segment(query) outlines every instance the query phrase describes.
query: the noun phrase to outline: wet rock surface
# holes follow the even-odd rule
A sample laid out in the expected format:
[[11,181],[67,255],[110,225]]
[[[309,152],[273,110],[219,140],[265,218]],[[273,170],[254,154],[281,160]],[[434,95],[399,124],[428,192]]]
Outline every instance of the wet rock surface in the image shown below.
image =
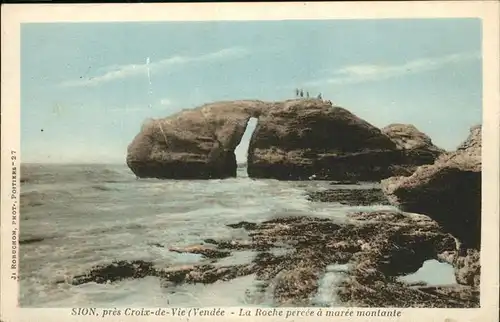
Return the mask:
[[387,198],[384,194],[381,189],[327,189],[329,190],[309,192],[308,196],[308,200],[312,201],[327,202],[337,202],[346,205],[359,206],[363,206],[375,204],[382,205],[389,205],[389,202]]
[[228,251],[223,251],[202,245],[196,245],[192,246],[183,248],[176,248],[172,247],[168,249],[171,251],[179,253],[187,253],[198,254],[202,255],[207,258],[223,258],[231,255],[229,254],[232,254]]
[[86,274],[74,276],[71,282],[74,285],[78,285],[90,282],[100,283],[98,284],[108,283],[130,278],[143,278],[147,276],[156,276],[156,272],[151,262],[147,262],[140,260],[136,260],[132,261],[117,261],[107,265],[97,266],[93,268]]
[[342,180],[338,181],[331,181],[330,184],[333,185],[359,185],[360,183],[359,181],[353,180]]
[[480,286],[480,254],[478,250],[474,249],[468,249],[461,252],[463,253],[458,258],[457,256],[455,264],[456,268],[455,276],[458,282],[458,283],[471,286],[478,287]]
[[[221,251],[244,249],[252,249],[260,252],[251,262],[239,265],[217,266],[217,258],[210,258],[211,262],[185,266],[157,267],[150,263],[141,261],[119,262],[93,268],[89,273],[73,278],[73,284],[80,284],[89,282],[106,283],[126,278],[140,278],[153,275],[164,281],[163,285],[186,283],[214,283],[252,274],[262,283],[261,292],[271,292],[275,306],[309,306],[318,288],[318,281],[331,264],[349,264],[343,280],[337,285],[331,285],[342,305],[388,307],[479,307],[479,286],[467,275],[462,274],[465,285],[432,286],[409,284],[397,280],[399,276],[414,272],[420,268],[425,260],[433,258],[447,258],[453,263],[462,263],[458,270],[474,262],[475,256],[472,252],[466,260],[457,251],[457,240],[452,236],[443,232],[436,222],[422,215],[386,211],[351,214],[346,222],[335,222],[325,218],[296,217],[278,218],[251,225],[247,222],[234,223],[235,229],[249,227],[249,240],[240,241],[230,240],[205,240]],[[272,254],[270,248],[286,248],[292,250],[280,255]],[[184,251],[196,251],[193,247]]]
[[226,226],[233,228],[243,228],[247,230],[252,230],[256,228],[257,226],[257,224],[249,222],[244,221],[234,224],[229,224]]

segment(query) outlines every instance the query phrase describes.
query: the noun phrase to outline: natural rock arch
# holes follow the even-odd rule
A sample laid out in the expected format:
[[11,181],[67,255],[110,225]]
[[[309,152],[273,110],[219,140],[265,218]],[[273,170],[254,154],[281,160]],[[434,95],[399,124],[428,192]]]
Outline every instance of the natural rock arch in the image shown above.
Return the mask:
[[207,104],[195,109],[184,110],[166,118],[147,122],[128,147],[127,163],[131,170],[139,177],[171,178],[180,179],[202,179],[236,177],[236,160],[234,151],[245,131],[248,120],[252,117],[258,118],[265,103],[260,101],[232,101]]
[[[202,179],[235,177],[237,165],[234,150],[240,142],[250,118],[255,117],[258,121],[250,141],[247,163],[249,176],[255,178],[271,178],[283,180],[305,180],[313,175],[318,179],[342,180],[349,179],[375,181],[392,176],[396,171],[411,174],[415,162],[408,162],[408,149],[402,148],[394,138],[345,109],[319,99],[295,99],[278,102],[266,102],[255,100],[246,100],[210,103],[191,110],[185,110],[166,118],[148,122],[128,147],[127,164],[138,177],[148,177],[182,179]],[[423,163],[433,162],[440,150],[432,145],[429,139],[417,148],[430,150],[431,158]],[[422,133],[415,129],[412,133]]]

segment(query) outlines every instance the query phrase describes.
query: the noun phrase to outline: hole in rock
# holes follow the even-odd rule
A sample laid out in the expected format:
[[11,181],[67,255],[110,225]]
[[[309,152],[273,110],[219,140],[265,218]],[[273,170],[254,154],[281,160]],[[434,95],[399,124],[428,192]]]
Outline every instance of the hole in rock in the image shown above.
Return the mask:
[[245,131],[242,137],[240,142],[236,148],[234,153],[235,153],[237,164],[238,169],[237,170],[237,176],[248,176],[247,171],[247,160],[248,150],[251,138],[257,124],[257,118],[252,117],[248,120]]

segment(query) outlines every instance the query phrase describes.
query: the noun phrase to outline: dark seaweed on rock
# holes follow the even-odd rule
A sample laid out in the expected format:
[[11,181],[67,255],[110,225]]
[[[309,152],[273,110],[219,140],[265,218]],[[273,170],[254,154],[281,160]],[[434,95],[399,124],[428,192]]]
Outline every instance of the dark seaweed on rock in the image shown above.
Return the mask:
[[294,252],[281,256],[276,256],[264,251],[254,260],[258,279],[264,280],[273,287],[276,305],[308,305],[310,297],[316,292],[319,275],[324,273],[326,266],[333,263],[352,263],[347,273],[348,278],[342,282],[338,290],[339,298],[347,305],[385,307],[477,307],[479,303],[479,293],[477,285],[458,285],[433,287],[410,285],[396,280],[399,276],[417,271],[427,259],[444,260],[442,254],[452,253],[451,262],[455,263],[460,260],[456,252],[457,244],[454,237],[442,232],[439,225],[425,216],[386,211],[368,213],[358,213],[350,215],[351,222],[346,224],[338,224],[326,219],[302,217],[278,218],[258,224],[250,233],[253,244],[262,243],[286,244],[295,248]]
[[187,253],[198,254],[203,256],[206,258],[222,258],[230,256],[231,253],[228,251],[223,251],[210,247],[209,247],[202,245],[194,245],[196,246],[192,246],[183,248],[177,248],[173,247],[169,248],[169,251],[171,251],[179,253]]
[[[227,266],[217,267],[209,264],[199,265],[193,265],[175,266],[162,269],[154,266],[153,263],[140,260],[134,260],[132,261],[118,261],[105,265],[101,265],[94,267],[86,274],[74,276],[71,280],[71,284],[76,285],[92,282],[100,284],[112,283],[121,280],[143,278],[149,276],[158,277],[170,283],[178,284],[179,283],[213,283],[219,280],[229,280],[241,276],[252,274],[245,267],[239,266]],[[58,283],[63,283],[63,280]]]
[[376,204],[381,205],[389,205],[387,198],[380,189],[329,189],[324,191],[316,191],[308,193],[308,198],[310,201],[329,202],[336,202],[347,205],[358,206],[363,206]]
[[142,278],[148,276],[153,276],[157,275],[157,271],[153,268],[153,264],[151,262],[147,262],[140,260],[130,261],[132,262],[122,261],[113,262],[108,265],[97,266],[93,268],[86,274],[73,277],[72,284],[78,285],[90,282],[100,283],[99,284],[118,281],[119,280],[130,278]]
[[332,185],[358,185],[360,184],[359,181],[353,180],[342,180],[338,181],[333,181],[329,183]]
[[[141,278],[147,276],[155,276],[169,283],[211,283],[230,280],[242,276],[253,274],[262,282],[261,291],[271,290],[274,298],[274,305],[311,305],[311,299],[317,290],[319,278],[331,263],[350,264],[344,280],[336,288],[343,305],[389,307],[479,307],[479,285],[468,281],[477,271],[467,274],[467,267],[479,267],[478,257],[470,253],[466,259],[456,252],[457,244],[454,237],[442,231],[437,223],[422,215],[385,211],[377,212],[352,214],[348,223],[339,224],[323,218],[298,217],[278,218],[251,225],[250,241],[227,240],[223,241],[207,240],[221,251],[244,249],[254,249],[260,252],[249,264],[221,266],[214,266],[218,257],[214,256],[211,264],[186,265],[163,268],[154,267],[152,263],[141,261],[123,261],[93,268],[89,273],[73,278],[73,284],[92,282],[107,283],[126,278]],[[397,280],[398,276],[414,272],[422,266],[423,262],[432,258],[442,260],[446,258],[456,266],[459,282],[464,281],[466,285],[437,286],[433,287],[405,283]],[[295,249],[283,255],[275,255],[268,251],[272,247],[285,247]],[[207,246],[183,248],[184,252],[198,253]],[[448,257],[441,254],[453,254]],[[233,226],[241,227],[241,223]]]
[[229,224],[226,226],[233,228],[243,228],[247,230],[251,230],[256,228],[257,226],[257,224],[244,221],[243,221],[236,224]]

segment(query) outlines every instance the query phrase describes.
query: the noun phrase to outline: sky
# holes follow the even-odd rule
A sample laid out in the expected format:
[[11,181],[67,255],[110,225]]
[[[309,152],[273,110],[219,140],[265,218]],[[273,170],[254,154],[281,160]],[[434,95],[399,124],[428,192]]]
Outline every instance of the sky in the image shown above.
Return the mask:
[[[410,123],[429,136],[437,146],[451,151],[466,138],[472,125],[482,122],[481,23],[479,19],[387,19],[365,20],[188,22],[59,23],[23,24],[21,28],[21,150],[23,162],[60,163],[125,163],[127,147],[147,118],[161,118],[186,108],[193,108],[208,102],[239,99],[282,100],[293,98],[297,87],[303,88],[315,96],[319,94],[378,127],[394,123]],[[236,152],[238,161],[244,161],[248,144],[255,122],[251,122]]]

